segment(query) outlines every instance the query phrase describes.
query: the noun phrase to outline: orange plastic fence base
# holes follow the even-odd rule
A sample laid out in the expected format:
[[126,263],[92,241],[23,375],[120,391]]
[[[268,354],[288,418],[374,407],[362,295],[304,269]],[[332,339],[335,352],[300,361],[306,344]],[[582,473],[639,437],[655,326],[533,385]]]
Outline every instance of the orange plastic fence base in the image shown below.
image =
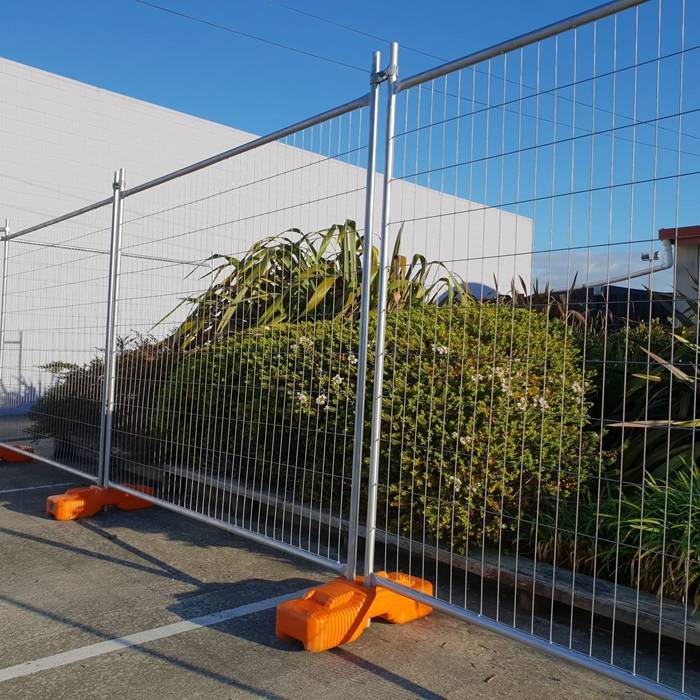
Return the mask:
[[[372,618],[380,618],[392,623],[403,624],[431,614],[432,608],[380,586],[369,588],[364,587],[362,578],[358,577],[354,583],[342,578],[335,579],[325,585],[308,591],[303,598],[281,603],[276,610],[276,634],[278,638],[289,638],[301,641],[307,651],[320,652],[351,642],[360,637]],[[430,582],[403,574],[379,572],[377,576],[386,578],[431,596],[434,588]]]
[[[69,489],[63,494],[49,496],[46,501],[46,513],[61,521],[72,520],[80,518],[91,517],[107,506],[115,506],[122,510],[134,510],[151,507],[153,504],[145,500],[112,488],[103,488],[95,485]],[[126,485],[149,495],[153,495],[153,489],[149,487]]]
[[[33,457],[26,455],[17,453],[7,448],[0,447],[0,459],[6,462],[29,462],[33,461]],[[16,444],[13,446],[26,452],[32,453],[33,449],[31,445],[21,444]]]

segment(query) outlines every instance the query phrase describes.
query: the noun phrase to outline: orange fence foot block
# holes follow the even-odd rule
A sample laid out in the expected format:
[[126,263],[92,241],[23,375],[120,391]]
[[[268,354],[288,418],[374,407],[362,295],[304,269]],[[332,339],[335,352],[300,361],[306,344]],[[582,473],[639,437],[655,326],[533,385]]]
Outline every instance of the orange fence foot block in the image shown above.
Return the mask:
[[[30,462],[34,460],[31,454],[21,454],[7,448],[0,447],[0,460],[7,462]],[[15,444],[14,447],[27,453],[32,453],[33,449],[31,445],[23,444]]]
[[[48,496],[46,503],[46,513],[61,521],[90,517],[94,515],[107,506],[115,506],[120,509],[128,511],[151,507],[153,504],[148,501],[112,488],[103,488],[95,485],[69,489],[63,494]],[[138,490],[148,495],[153,495],[153,489],[149,487],[126,485],[130,488]]]
[[[392,623],[401,624],[415,620],[430,614],[432,608],[379,585],[371,588],[364,587],[362,578],[358,577],[354,583],[342,578],[335,579],[325,585],[308,591],[303,598],[281,603],[276,610],[276,634],[278,638],[291,638],[302,642],[307,651],[321,652],[356,640],[368,626],[371,618],[380,618]],[[432,583],[399,573],[389,573],[379,572],[377,576],[389,579],[430,596],[433,592]]]

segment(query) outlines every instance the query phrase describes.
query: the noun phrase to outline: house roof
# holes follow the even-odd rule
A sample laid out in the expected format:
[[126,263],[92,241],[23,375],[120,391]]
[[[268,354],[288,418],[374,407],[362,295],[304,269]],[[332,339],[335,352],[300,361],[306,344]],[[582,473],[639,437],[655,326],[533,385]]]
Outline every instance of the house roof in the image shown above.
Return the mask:
[[680,245],[700,245],[700,224],[693,226],[668,228],[663,228],[659,230],[659,238],[662,240],[669,240]]

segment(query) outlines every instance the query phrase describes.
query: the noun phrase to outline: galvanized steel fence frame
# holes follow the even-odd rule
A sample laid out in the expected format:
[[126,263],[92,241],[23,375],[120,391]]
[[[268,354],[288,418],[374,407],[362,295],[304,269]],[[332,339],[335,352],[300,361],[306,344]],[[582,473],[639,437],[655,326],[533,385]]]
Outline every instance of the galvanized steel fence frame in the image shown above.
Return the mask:
[[[4,263],[7,267],[9,245],[16,239],[25,240],[34,233],[47,230],[102,208],[111,207],[111,221],[108,250],[92,251],[109,257],[109,269],[106,283],[107,303],[104,327],[103,376],[100,401],[101,405],[98,472],[94,474],[39,454],[33,455],[39,460],[95,482],[102,487],[110,487],[133,494],[190,517],[216,526],[307,560],[353,579],[356,571],[358,521],[360,514],[359,500],[365,377],[367,362],[367,338],[369,331],[369,294],[363,294],[361,332],[357,358],[358,374],[356,397],[359,418],[353,433],[354,449],[350,511],[338,526],[342,530],[347,529],[347,554],[342,560],[334,560],[255,532],[144,492],[112,479],[112,475],[116,364],[119,352],[117,346],[117,322],[121,277],[120,269],[124,257],[168,262],[168,258],[137,255],[122,249],[125,203],[138,194],[154,190],[193,174],[253,152],[270,144],[281,143],[307,130],[361,110],[367,110],[369,131],[357,148],[367,152],[367,160],[364,204],[365,214],[364,228],[366,240],[372,242],[376,167],[377,125],[379,106],[377,96],[384,77],[380,67],[380,53],[374,53],[370,72],[370,92],[352,101],[163,176],[130,188],[126,188],[126,176],[123,169],[114,174],[112,197],[17,232],[10,232],[9,221],[5,226],[3,239]],[[0,337],[4,336],[4,293],[0,305]],[[371,265],[371,245],[367,245],[364,253],[365,265]],[[367,290],[370,282],[368,274],[363,277],[363,289]],[[22,452],[18,448],[8,443],[2,443],[11,451]],[[85,252],[90,250],[74,244],[74,250]],[[8,277],[5,273],[2,284],[5,291]]]
[[[370,91],[364,96],[316,116],[132,188],[126,187],[124,170],[115,174],[112,197],[18,232],[11,232],[8,221],[4,228],[2,293],[0,297],[0,369],[3,363],[8,253],[10,242],[105,207],[112,207],[110,241],[108,274],[99,452],[99,474],[90,474],[45,456],[37,457],[47,463],[97,482],[141,497],[186,516],[211,524],[259,543],[273,547],[354,579],[358,572],[359,540],[364,539],[364,574],[368,585],[386,586],[447,613],[511,637],[654,694],[672,697],[685,690],[685,670],[679,689],[662,684],[659,674],[651,679],[617,666],[612,657],[609,663],[582,652],[510,625],[481,611],[475,611],[446,600],[421,594],[377,575],[377,541],[396,540],[398,550],[403,549],[403,566],[413,553],[413,542],[378,526],[378,505],[380,501],[382,454],[382,409],[387,393],[385,366],[387,347],[388,279],[391,263],[393,195],[398,178],[395,173],[397,133],[397,98],[415,88],[425,88],[443,95],[442,100],[463,99],[442,88],[435,88],[435,81],[477,66],[586,26],[652,2],[660,3],[664,0],[616,0],[589,11],[408,78],[399,78],[398,44],[392,44],[388,67],[382,71],[379,51],[374,54],[370,74]],[[343,560],[336,560],[158,497],[151,496],[111,478],[112,445],[117,349],[117,319],[120,290],[120,265],[124,255],[121,241],[124,224],[124,203],[133,197],[242,155],[360,109],[368,110],[368,131],[363,147],[367,151],[364,202],[364,252],[352,458],[350,509],[347,518],[347,552]],[[373,231],[377,195],[375,189],[378,175],[377,150],[379,144],[380,92],[382,85],[386,86],[381,222],[378,234]],[[379,238],[378,297],[376,308],[370,308],[371,240]],[[373,312],[377,313],[372,387],[368,387],[370,354],[369,339]],[[369,455],[366,510],[363,523],[361,498],[363,460]],[[421,557],[434,557],[436,568],[441,560],[439,550],[426,547],[424,539]],[[371,435],[364,435],[365,403],[371,410]],[[451,581],[453,570],[452,554],[447,565]],[[428,120],[431,126],[440,121],[431,114]],[[17,451],[11,444],[0,443],[4,447]],[[502,76],[504,95],[507,75]],[[540,97],[538,88],[530,96]],[[535,606],[534,588],[530,603]],[[609,272],[606,283],[614,281]],[[505,154],[496,149],[496,158]],[[489,100],[484,110],[493,108]]]
[[[573,661],[598,672],[631,685],[641,690],[664,697],[674,697],[683,696],[687,693],[693,693],[698,692],[696,687],[691,691],[686,681],[686,659],[692,657],[691,647],[686,653],[687,644],[686,640],[687,628],[690,613],[687,597],[684,604],[685,612],[685,621],[678,623],[683,626],[681,648],[681,659],[677,673],[678,678],[671,682],[668,681],[668,676],[664,677],[665,667],[662,663],[662,632],[663,602],[660,602],[657,638],[652,647],[657,648],[655,669],[651,673],[640,670],[637,663],[638,639],[642,633],[637,626],[639,617],[632,623],[634,630],[634,659],[630,662],[622,663],[617,659],[622,655],[615,647],[615,635],[616,621],[618,629],[622,626],[617,620],[616,614],[617,580],[617,573],[615,577],[615,588],[614,599],[612,603],[612,639],[610,651],[607,660],[603,655],[593,653],[593,627],[595,623],[596,603],[596,574],[594,568],[593,579],[593,598],[590,619],[590,643],[587,652],[575,649],[572,643],[572,637],[574,633],[574,598],[576,574],[574,572],[574,584],[570,591],[571,601],[569,605],[570,615],[568,644],[554,641],[551,630],[551,622],[549,635],[536,633],[534,624],[535,616],[535,606],[538,600],[547,600],[547,592],[535,588],[540,585],[536,576],[526,590],[518,586],[518,556],[516,548],[515,571],[515,586],[511,583],[504,585],[507,590],[512,589],[515,596],[519,595],[529,600],[525,601],[532,611],[532,618],[533,622],[529,630],[521,629],[515,622],[519,601],[513,604],[513,622],[509,623],[503,620],[499,612],[501,584],[500,579],[501,575],[506,569],[505,558],[502,562],[500,539],[498,549],[498,563],[487,562],[484,557],[484,549],[480,555],[481,565],[476,564],[471,569],[467,560],[468,553],[460,558],[455,547],[455,541],[450,535],[444,544],[439,542],[439,522],[432,527],[426,520],[427,498],[428,500],[427,473],[425,478],[426,482],[425,488],[416,489],[405,487],[402,492],[400,483],[398,487],[399,495],[395,497],[399,505],[410,497],[410,507],[406,505],[408,520],[414,520],[414,509],[420,506],[419,513],[422,509],[422,527],[416,526],[419,534],[415,536],[404,534],[397,523],[392,530],[387,514],[387,525],[382,529],[377,523],[377,506],[380,499],[379,493],[382,488],[386,493],[382,500],[387,513],[393,506],[391,502],[390,489],[397,489],[396,475],[390,471],[390,466],[383,462],[390,457],[382,457],[382,415],[388,413],[392,397],[389,392],[393,391],[391,387],[387,388],[387,379],[384,368],[387,349],[386,329],[387,321],[386,294],[382,294],[382,299],[378,312],[378,320],[374,390],[372,400],[372,432],[370,444],[371,453],[370,458],[369,485],[369,496],[367,512],[367,533],[368,537],[365,552],[365,573],[373,584],[384,586],[420,602],[429,604],[435,608],[458,618],[466,620],[526,643],[565,659]],[[522,63],[519,81],[517,75],[509,81],[507,71],[503,63],[498,65],[492,74],[491,61],[515,56],[516,68],[519,53],[528,47],[537,46],[549,39],[553,41],[558,50],[559,37],[567,33],[573,36],[573,72],[574,76],[571,82],[563,87],[573,88],[573,97],[564,95],[561,99],[566,100],[573,104],[573,125],[564,123],[572,130],[572,137],[562,137],[562,141],[570,140],[574,141],[579,137],[576,133],[576,109],[577,105],[576,92],[576,85],[578,81],[576,70],[576,38],[578,30],[592,25],[594,36],[598,23],[608,18],[612,25],[612,46],[613,64],[611,70],[613,77],[611,116],[613,121],[612,132],[615,133],[617,110],[615,96],[615,76],[619,69],[615,58],[618,47],[618,17],[625,16],[635,28],[632,40],[639,43],[639,7],[648,4],[646,0],[625,0],[606,4],[592,10],[551,25],[542,29],[502,43],[481,51],[476,52],[456,61],[453,61],[405,79],[398,77],[398,67],[397,45],[392,46],[392,53],[386,112],[387,113],[385,177],[384,184],[384,206],[382,218],[382,284],[386,284],[388,267],[391,263],[389,256],[389,248],[399,226],[403,227],[410,215],[406,215],[403,211],[392,218],[392,189],[398,181],[402,179],[404,175],[395,172],[395,156],[397,136],[397,100],[400,95],[406,95],[412,90],[424,90],[424,100],[430,106],[421,105],[420,91],[416,105],[415,100],[411,111],[409,106],[404,105],[404,113],[406,121],[404,128],[404,135],[412,131],[425,135],[424,140],[428,142],[421,150],[417,142],[420,136],[414,136],[414,140],[411,145],[415,147],[415,171],[408,167],[409,177],[414,177],[414,182],[419,182],[428,187],[432,187],[450,194],[453,190],[439,181],[441,170],[450,172],[456,170],[460,160],[454,153],[449,153],[446,160],[445,150],[450,147],[454,150],[456,144],[459,150],[459,131],[456,137],[452,135],[450,141],[444,134],[440,135],[440,129],[445,129],[444,124],[451,122],[459,122],[463,119],[468,122],[471,108],[472,125],[476,113],[481,112],[486,114],[486,128],[480,132],[480,137],[486,141],[486,146],[479,152],[483,155],[472,156],[473,151],[474,132],[472,127],[472,151],[461,160],[465,163],[471,163],[479,161],[496,161],[495,171],[500,172],[501,191],[502,195],[504,178],[503,171],[504,167],[503,163],[509,155],[515,154],[519,157],[521,152],[520,137],[518,137],[518,145],[511,147],[510,153],[504,148],[505,140],[505,115],[508,104],[513,112],[520,110],[518,128],[522,128],[523,112],[522,104],[524,101]],[[402,571],[422,578],[426,578],[426,571],[433,573],[427,576],[437,586],[438,570],[442,568],[442,579],[447,579],[447,583],[443,583],[444,593],[434,592],[431,596],[403,586],[376,573],[376,568],[381,558],[375,551],[375,543],[379,540],[385,544],[384,563],[386,567],[388,558],[397,563]],[[673,267],[673,255],[667,239],[664,243],[665,249],[665,261],[656,263],[654,256],[643,258],[652,261],[640,272],[633,272],[630,263],[627,274],[616,275],[610,272],[610,254],[608,251],[608,269],[599,282],[590,282],[591,286],[598,285],[608,287],[615,282],[632,279],[640,274],[646,275],[649,280],[653,281],[654,275]],[[684,32],[686,24],[686,3],[682,2],[680,7],[673,7],[674,28],[680,33],[680,48],[676,51],[679,57],[680,67],[680,95],[678,109],[678,124],[676,133],[673,123],[667,127],[659,127],[678,134],[678,142],[680,145],[682,120],[685,113],[692,113],[692,110],[684,111],[683,92],[683,60],[686,53],[694,50],[695,46],[687,47],[684,41]],[[559,58],[558,52],[549,56],[550,60],[554,59],[554,84],[544,88],[540,88],[539,77],[540,73],[539,56],[539,49],[538,47],[537,80],[536,86],[528,85],[528,96],[537,101],[537,111],[534,119],[537,124],[533,129],[539,129],[540,120],[544,118],[539,113],[539,101],[542,95],[554,95],[553,100],[556,105],[559,99],[559,91],[562,86],[557,84],[556,75]],[[637,143],[636,137],[637,121],[637,87],[636,78],[639,67],[638,53],[635,48],[634,58],[630,64],[624,68],[634,73],[635,78],[633,114],[626,117],[625,126],[629,121],[632,125],[633,135],[626,139],[632,143],[632,167],[634,171],[634,156]],[[487,89],[486,98],[483,93],[478,94],[480,99],[475,98],[476,89],[469,95],[469,86],[464,96],[461,91],[461,71],[471,71],[475,86],[477,81],[477,76],[479,72],[486,77]],[[495,204],[485,200],[485,192],[476,198],[481,203],[478,208],[487,210],[492,208],[500,212],[509,205],[511,210],[515,207],[517,213],[521,199],[516,188],[516,194],[509,200],[498,199],[498,192],[491,198],[499,201]],[[485,586],[488,586],[486,571],[489,565],[497,568],[495,600],[495,612],[489,609],[484,600]],[[504,115],[501,129],[493,128],[499,141],[492,150],[489,150],[489,136],[490,114],[499,110]],[[651,2],[652,8],[648,15],[654,16],[658,7],[658,25],[656,29],[657,34],[654,38],[661,46],[662,15],[666,23],[666,16],[663,12],[669,4],[659,0],[659,2]],[[549,254],[558,249],[569,257],[573,248],[571,243],[557,240],[549,246]],[[477,601],[473,610],[467,605],[468,589],[472,587],[469,582],[470,578],[476,579],[476,587],[481,589],[474,594]],[[461,597],[459,590],[454,591],[453,578],[463,581],[464,591],[464,605],[460,604],[453,600],[453,596],[458,599]],[[509,100],[506,96],[506,82],[519,83],[519,94]],[[649,117],[649,121],[657,125],[657,139],[654,144],[654,152],[658,147],[658,122],[662,120],[663,115],[659,114],[658,97],[657,93],[656,116]],[[591,140],[595,139],[597,134],[595,115],[597,108],[595,101],[593,105],[582,103],[587,107],[591,108],[593,115],[593,125],[590,129],[590,135]],[[600,76],[596,73],[595,60],[595,43],[594,43],[592,72],[586,80],[593,85]],[[450,477],[455,482],[455,478],[443,474],[440,467],[439,484],[445,483],[445,493],[455,486],[450,487]],[[492,253],[490,257],[498,260],[512,257],[517,258],[519,254],[517,251],[513,254]],[[674,291],[671,300],[673,318],[676,319],[676,303],[680,302],[678,294]],[[552,581],[551,588],[551,620],[554,621],[555,611],[554,585]],[[551,140],[556,144],[557,142],[556,129],[558,124],[556,106],[554,106],[553,127],[555,135]],[[683,175],[679,159],[675,174],[668,175],[679,181]],[[495,281],[493,287],[497,287],[496,302],[496,308],[501,294],[508,294],[500,288],[499,281]],[[663,57],[659,48],[655,58],[649,59],[649,63],[661,64]],[[689,503],[688,525],[689,529],[693,529],[692,505]],[[499,87],[499,94],[494,97],[491,93],[492,79]],[[552,189],[549,195],[544,194],[541,198],[548,201],[556,198],[552,184]],[[438,184],[430,184],[430,172],[437,172]],[[439,211],[432,216],[450,218],[450,213]],[[541,145],[535,135],[535,145],[528,148],[537,152]],[[444,497],[445,509],[449,510],[450,497],[448,492]],[[438,411],[433,420],[439,423],[445,417]],[[569,279],[563,288],[576,285],[576,276],[573,280]],[[659,74],[657,68],[656,93],[661,89]],[[488,257],[482,248],[481,254],[474,258],[483,260]],[[673,226],[679,226],[677,212],[671,222]],[[464,113],[460,113],[459,105],[461,101],[466,102]],[[490,231],[492,235],[500,236],[500,220],[496,231]],[[380,471],[380,467],[386,468],[386,481],[382,482],[383,475]],[[555,565],[553,571],[553,577],[557,575],[556,548],[555,544]],[[573,157],[572,155],[571,172],[572,183],[571,194],[573,196]],[[611,184],[607,187],[601,186],[600,189],[613,191],[615,185]],[[520,187],[519,163],[515,166],[518,170],[518,179],[517,188]],[[403,342],[407,343],[411,331],[407,331]],[[627,303],[627,313],[630,309],[630,298],[628,292]],[[436,155],[437,165],[433,167],[432,155]],[[593,185],[588,185],[583,191],[593,191]],[[654,174],[651,179],[656,183],[656,166],[654,166]],[[535,177],[537,177],[537,156],[535,156]],[[554,176],[555,168],[552,164],[552,183],[554,183]],[[484,522],[486,522],[487,514],[486,506],[484,506]],[[451,92],[448,82],[449,78],[453,78]],[[440,352],[449,353],[448,347],[443,347]],[[450,101],[457,104],[457,108],[448,106]],[[539,499],[538,495],[537,512],[537,517],[539,520]],[[605,417],[601,414],[601,432]],[[567,196],[568,189],[564,188],[563,198]],[[532,195],[533,201],[538,197],[535,191]],[[591,162],[591,183],[593,176],[593,166]],[[586,270],[586,279],[589,280],[589,270]],[[608,302],[606,301],[604,310],[608,311]],[[584,62],[591,59],[585,54]],[[427,383],[431,383],[431,376],[428,375]],[[552,161],[556,158],[556,145]],[[545,295],[551,298],[549,291],[545,291]],[[619,550],[620,545],[618,533],[617,546]],[[393,554],[387,558],[389,548]],[[599,502],[598,507],[600,510],[600,486],[599,489]],[[498,517],[499,513],[493,512],[492,516]],[[577,528],[573,536],[575,537],[579,534]],[[480,292],[474,292],[478,300]],[[584,349],[584,365],[587,360]],[[488,179],[488,170],[483,179]],[[640,552],[645,551],[640,543]],[[404,170],[406,170],[405,157],[404,153]],[[490,410],[496,410],[493,403]],[[627,368],[627,360],[625,356],[625,368]],[[692,474],[690,477],[692,494]],[[559,496],[557,496],[557,510],[559,502]],[[440,504],[438,499],[438,519]],[[527,578],[526,574],[520,574],[523,578]],[[497,161],[501,161],[500,170]],[[385,407],[384,403],[388,398],[389,400]],[[503,511],[499,517],[503,520]],[[426,540],[430,540],[433,544],[428,544]],[[565,569],[567,565],[558,565]],[[595,541],[597,546],[598,539],[596,535]],[[392,223],[394,227],[393,234],[391,228]],[[605,375],[605,364],[602,371]],[[571,227],[571,218],[569,224],[569,231]],[[674,283],[676,273],[674,267]],[[426,177],[429,184],[425,185]],[[631,261],[631,251],[628,255]],[[533,286],[535,293],[537,285]],[[478,355],[478,349],[473,349]],[[410,441],[407,446],[410,451]],[[416,563],[411,563],[415,557]],[[637,587],[637,597],[640,591]],[[440,257],[441,262],[446,258]],[[678,146],[679,153],[682,146]],[[634,183],[630,188],[634,190]],[[482,284],[486,280],[480,279]],[[605,344],[607,348],[607,334]],[[671,416],[669,405],[669,419]],[[522,62],[522,53],[519,58]],[[634,182],[634,173],[631,178]],[[434,131],[439,132],[434,136]],[[522,151],[527,150],[522,146]],[[401,442],[403,449],[403,437]],[[458,560],[462,560],[458,566]],[[615,135],[612,139],[614,144]],[[406,405],[404,399],[404,410]],[[478,66],[482,66],[481,71]],[[580,128],[585,130],[585,126]],[[404,473],[408,474],[409,470]],[[468,210],[470,202],[467,206]],[[432,407],[430,411],[432,415]]]

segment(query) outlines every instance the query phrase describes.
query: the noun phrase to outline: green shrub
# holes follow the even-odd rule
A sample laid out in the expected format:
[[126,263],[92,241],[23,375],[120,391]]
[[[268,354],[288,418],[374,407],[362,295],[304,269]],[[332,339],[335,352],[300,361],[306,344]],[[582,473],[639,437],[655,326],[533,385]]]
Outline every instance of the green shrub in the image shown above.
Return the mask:
[[694,459],[694,422],[698,413],[697,380],[697,360],[700,349],[695,343],[697,328],[690,326],[672,329],[655,320],[650,324],[634,324],[604,336],[595,336],[589,340],[589,364],[596,369],[597,383],[596,400],[593,415],[602,415],[607,425],[606,447],[617,452],[619,466],[626,482],[642,483],[644,469],[657,478],[664,478]]
[[54,377],[52,385],[32,408],[29,415],[32,421],[31,431],[33,438],[54,437],[57,441],[54,450],[54,456],[59,459],[78,456],[71,451],[66,455],[68,445],[86,447],[93,462],[98,458],[100,423],[102,410],[101,403],[103,376],[103,363],[101,358],[94,358],[91,362],[83,366],[61,362],[50,363],[42,368]]
[[[364,236],[358,232],[354,221],[348,219],[343,225],[335,224],[328,229],[304,234],[296,227],[252,244],[242,257],[215,254],[211,259],[214,269],[214,280],[205,292],[197,297],[185,298],[168,316],[183,304],[191,307],[188,316],[175,332],[173,339],[183,347],[202,346],[212,341],[220,341],[233,331],[274,323],[310,321],[344,316],[359,317],[365,259]],[[429,262],[423,254],[415,253],[410,261],[400,253],[402,231],[398,230],[387,275],[388,303],[390,309],[414,308],[436,303],[442,298],[452,299],[462,281],[438,261]],[[369,284],[370,308],[377,308],[379,282],[379,250],[373,245],[370,254]]]
[[[639,490],[628,494],[623,498],[620,529],[624,536],[626,554],[621,563],[629,562],[630,582],[635,585],[637,576],[641,578],[640,587],[687,602],[696,609],[700,606],[700,532],[697,526],[697,514],[700,507],[700,469],[685,462],[682,468],[676,470],[667,483],[648,475],[643,495]],[[616,513],[607,517],[616,523]],[[630,550],[634,550],[634,554],[629,556]]]
[[[201,349],[213,342],[226,342],[232,334],[273,323],[349,318],[356,319],[359,315],[365,248],[364,239],[351,219],[343,224],[305,234],[295,228],[253,243],[242,257],[215,254],[210,261],[214,268],[214,280],[202,295],[183,299],[156,327],[184,305],[190,307],[186,319],[177,328],[167,331],[161,341],[141,336],[119,340],[115,393],[115,413],[112,444],[115,453],[129,461],[153,463],[162,458],[163,445],[152,439],[153,413],[161,388],[187,350]],[[54,363],[47,367],[57,380],[32,411],[34,437],[49,436],[56,438],[57,457],[73,457],[87,448],[92,461],[98,455],[104,361],[98,356],[85,366]],[[390,309],[413,308],[452,300],[460,281],[439,262],[430,262],[418,252],[409,260],[400,253],[401,231],[395,240],[387,282]],[[377,306],[379,250],[372,246],[370,257],[370,305]],[[217,450],[213,444],[203,455]]]
[[[116,359],[115,382],[115,406],[112,442],[114,452],[136,462],[151,463],[157,458],[160,445],[152,439],[149,430],[153,423],[159,391],[173,371],[182,354],[168,345],[146,337],[136,337],[129,340],[120,339]],[[91,459],[97,459],[101,424],[104,369],[103,358],[99,355],[85,365],[51,363],[44,368],[54,375],[54,383],[34,406],[30,414],[33,437],[53,437],[56,441],[56,457],[63,459],[78,458],[86,449]]]
[[584,494],[576,508],[574,502],[563,503],[556,520],[551,514],[543,514],[536,532],[533,520],[523,524],[522,530],[540,560],[587,574],[618,581],[618,583],[686,602],[696,610],[700,607],[700,531],[696,525],[700,502],[700,469],[685,462],[665,482],[647,474],[645,486],[627,484],[622,494],[617,487],[609,487],[601,491],[600,499],[594,494]]
[[[582,373],[580,352],[564,325],[537,313],[471,302],[455,308],[396,311],[388,316],[385,386],[382,414],[380,483],[386,484],[379,512],[387,511],[390,528],[444,542],[453,535],[457,551],[465,551],[469,537],[496,540],[516,532],[518,513],[547,507],[555,497],[567,498],[599,466],[599,435],[586,429],[590,404],[586,394],[593,377]],[[357,372],[357,326],[346,318],[332,320],[261,327],[232,335],[225,341],[189,352],[162,393],[155,431],[169,448],[167,459],[206,464],[237,476],[243,482],[288,498],[300,495],[309,505],[342,501],[347,515]],[[364,426],[369,436],[369,411]]]

